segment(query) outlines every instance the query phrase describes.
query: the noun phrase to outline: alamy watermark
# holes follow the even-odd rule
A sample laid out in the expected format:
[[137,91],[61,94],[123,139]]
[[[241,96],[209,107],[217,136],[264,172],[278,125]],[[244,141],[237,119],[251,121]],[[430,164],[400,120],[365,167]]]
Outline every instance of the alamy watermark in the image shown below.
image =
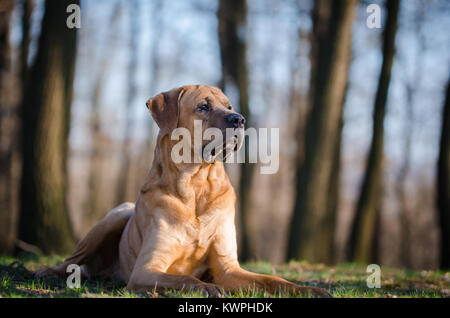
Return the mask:
[[369,288],[381,288],[381,268],[379,265],[375,264],[369,264],[366,270],[367,273],[372,273],[367,277],[366,281],[368,289]]
[[379,5],[377,4],[371,4],[367,6],[366,11],[368,15],[366,20],[366,24],[369,29],[375,29],[373,28],[380,29],[381,27],[381,9]]
[[[271,128],[269,134],[269,128],[261,128],[257,129],[252,127],[246,129],[240,128],[236,129],[232,128],[226,128],[225,135],[225,139],[221,129],[213,127],[207,128],[204,132],[202,127],[204,123],[200,120],[194,120],[194,135],[192,139],[191,131],[186,128],[181,127],[173,130],[171,136],[171,140],[176,142],[171,151],[171,159],[175,164],[186,163],[200,163],[204,161],[210,163],[217,161],[228,163],[260,163],[260,174],[274,174],[278,172],[279,166],[279,128]],[[245,154],[244,148],[248,148],[248,162]],[[249,138],[247,142],[245,137]]]
[[74,28],[78,29],[81,28],[81,9],[79,5],[75,4],[71,4],[67,6],[66,11],[68,13],[70,13],[67,18],[66,20],[66,24],[69,29],[73,29]]
[[79,265],[75,264],[71,264],[66,268],[66,273],[70,273],[66,281],[66,284],[68,288],[72,289],[81,287],[81,269]]

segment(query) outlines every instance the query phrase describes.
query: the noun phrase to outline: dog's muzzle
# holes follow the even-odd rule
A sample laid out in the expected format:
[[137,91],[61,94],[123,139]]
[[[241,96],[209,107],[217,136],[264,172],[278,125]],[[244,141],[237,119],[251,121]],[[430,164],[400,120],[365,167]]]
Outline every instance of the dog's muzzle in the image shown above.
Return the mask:
[[244,128],[245,123],[246,121],[244,117],[240,114],[236,113],[234,113],[227,115],[225,118],[227,125],[227,127],[239,129],[240,128]]

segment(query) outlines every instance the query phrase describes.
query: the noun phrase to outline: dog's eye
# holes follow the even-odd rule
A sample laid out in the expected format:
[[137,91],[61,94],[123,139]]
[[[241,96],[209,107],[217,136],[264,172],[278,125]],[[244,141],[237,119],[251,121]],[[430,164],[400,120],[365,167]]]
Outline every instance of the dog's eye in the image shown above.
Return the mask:
[[229,108],[227,109],[232,110],[232,106],[231,105],[227,107]]
[[210,106],[209,105],[205,103],[206,104],[202,104],[197,107],[197,110],[200,111],[205,111],[205,112],[210,110]]

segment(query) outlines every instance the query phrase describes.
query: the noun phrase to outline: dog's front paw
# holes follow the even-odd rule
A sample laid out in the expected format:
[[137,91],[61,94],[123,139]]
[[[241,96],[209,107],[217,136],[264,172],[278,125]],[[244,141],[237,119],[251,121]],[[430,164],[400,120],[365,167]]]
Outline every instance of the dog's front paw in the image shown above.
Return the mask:
[[50,276],[57,276],[57,274],[54,270],[53,268],[49,267],[50,268],[46,268],[33,272],[33,276],[36,278],[44,278]]
[[218,297],[222,297],[226,296],[226,294],[222,287],[218,285],[205,283],[200,283],[202,284],[197,284],[193,286],[192,285],[192,290],[196,292],[199,292],[207,297],[217,298]]
[[315,297],[326,298],[333,298],[331,294],[325,289],[324,288],[310,287],[311,291],[311,295]]
[[326,290],[322,288],[314,287],[308,287],[298,286],[295,291],[302,295],[318,298],[332,298],[331,294]]
[[[66,273],[65,269],[67,269],[62,265],[58,265],[60,266],[46,268],[33,272],[33,276],[36,278],[55,277],[64,277]],[[83,271],[81,274],[83,279],[85,277],[83,273]]]
[[304,297],[325,298],[332,298],[328,291],[322,288],[306,286],[300,286],[290,282],[277,282],[274,289],[275,292],[287,293]]

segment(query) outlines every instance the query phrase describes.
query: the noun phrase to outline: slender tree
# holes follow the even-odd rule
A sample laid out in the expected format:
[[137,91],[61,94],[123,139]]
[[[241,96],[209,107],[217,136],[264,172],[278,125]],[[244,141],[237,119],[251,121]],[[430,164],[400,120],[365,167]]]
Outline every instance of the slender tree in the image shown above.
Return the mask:
[[371,262],[375,253],[374,245],[376,238],[377,211],[379,207],[381,182],[383,152],[384,122],[391,72],[395,51],[395,38],[397,29],[397,25],[399,6],[399,0],[386,1],[387,11],[387,15],[386,24],[383,37],[383,59],[375,101],[373,117],[373,133],[366,170],[351,231],[349,246],[349,258],[354,261],[365,263]]
[[124,139],[121,148],[121,165],[119,173],[117,198],[117,203],[119,204],[127,200],[130,194],[128,193],[130,180],[131,148],[131,140],[133,129],[133,102],[134,102],[137,90],[136,75],[137,68],[138,36],[139,27],[138,18],[140,10],[139,7],[139,2],[136,0],[132,0],[130,7],[131,12],[129,18],[130,23],[129,44],[129,58],[127,74],[128,78],[128,84],[126,102],[126,117]]
[[305,151],[303,162],[298,162],[296,176],[296,196],[288,243],[287,259],[304,258],[314,262],[331,262],[334,227],[333,215],[329,213],[331,205],[327,199],[329,192],[333,187],[331,181],[333,170],[337,168],[335,159],[339,154],[337,147],[339,143],[340,130],[342,126],[342,112],[347,80],[351,41],[351,32],[357,1],[353,0],[347,1],[332,1],[328,19],[326,12],[326,4],[321,1],[315,3],[316,9],[321,11],[314,16],[326,22],[326,33],[322,28],[322,24],[316,22],[315,27],[318,48],[314,49],[318,55],[316,65],[314,65],[311,79],[313,88],[312,107],[309,113],[306,128],[304,147]]
[[14,5],[14,0],[0,0],[0,211],[0,254],[7,253],[12,253],[16,237],[17,211],[16,185],[14,163],[16,132],[16,118],[11,95],[12,85],[11,87],[12,77],[10,38],[10,20]]
[[[313,27],[311,32],[305,34],[299,28],[298,35],[299,44],[305,37],[309,42],[310,48],[309,52],[310,76],[309,80],[310,84],[307,97],[303,98],[297,88],[295,75],[298,71],[298,61],[293,62],[291,67],[292,73],[290,81],[291,84],[290,93],[289,123],[293,132],[293,138],[295,139],[297,150],[295,161],[297,166],[301,166],[304,156],[304,138],[299,138],[296,136],[303,136],[309,111],[313,104],[314,96],[314,85],[316,78],[316,73],[319,49],[319,43],[323,41],[327,33],[331,9],[332,2],[327,0],[315,0],[311,14],[313,23]],[[293,60],[298,60],[300,56],[297,53]],[[299,15],[301,13],[300,2],[298,2]]]
[[[251,116],[248,103],[248,74],[246,56],[246,42],[245,38],[247,15],[247,3],[243,0],[220,0],[219,5],[218,14],[219,28],[218,26],[222,66],[222,82],[220,86],[224,89],[228,83],[235,85],[239,93],[239,112],[246,118],[247,123],[251,123]],[[246,163],[241,164],[239,184],[239,195],[238,199],[240,218],[240,230],[241,242],[239,252],[239,257],[242,262],[252,257],[249,242],[249,231],[247,223],[248,213],[250,208],[251,188],[254,166],[246,161]],[[246,142],[245,152],[248,153],[248,145]]]
[[1,106],[5,107],[7,101],[6,94],[7,93],[6,86],[10,79],[9,77],[11,73],[11,49],[9,41],[10,39],[10,25],[11,15],[14,8],[14,0],[0,0],[0,64],[0,82]]
[[[150,57],[150,67],[149,72],[150,76],[148,88],[149,95],[155,95],[158,81],[161,77],[161,57],[159,53],[160,45],[163,38],[163,32],[166,30],[164,18],[164,0],[153,0],[150,9],[150,15],[154,18],[150,21],[151,35],[150,47],[148,50]],[[155,127],[154,122],[146,118],[146,140],[140,149],[140,152],[137,154],[134,166],[136,167],[134,174],[134,192],[138,193],[142,185],[143,179],[142,179],[147,173],[153,159],[155,143]]]
[[418,48],[415,52],[413,67],[409,65],[405,65],[405,70],[401,73],[406,74],[411,74],[405,78],[406,104],[406,118],[405,128],[403,134],[404,145],[402,150],[403,156],[402,164],[399,170],[396,182],[396,190],[399,203],[401,228],[400,251],[400,257],[402,265],[409,268],[415,267],[412,261],[413,247],[411,243],[411,207],[408,199],[407,186],[407,182],[411,168],[411,158],[415,124],[415,94],[423,79],[421,75],[424,70],[424,60],[423,55],[426,50],[426,35],[423,30],[426,8],[426,0],[423,0],[418,2],[415,12],[410,18],[413,25],[413,31],[416,35]]
[[442,131],[440,145],[440,152],[438,162],[437,187],[438,198],[437,202],[438,206],[440,222],[441,240],[441,269],[450,269],[450,79],[447,85],[447,87],[445,103],[443,107],[442,124]]
[[[100,204],[101,200],[101,180],[103,175],[104,153],[103,136],[101,126],[101,113],[100,115],[101,98],[107,73],[112,57],[108,52],[116,52],[110,49],[115,47],[115,38],[117,34],[117,23],[108,28],[108,33],[105,38],[105,47],[104,51],[100,52],[100,58],[98,63],[99,68],[93,83],[93,87],[91,103],[90,134],[92,138],[92,143],[89,158],[88,191],[86,223],[85,227],[90,228],[104,215],[107,209]],[[122,1],[117,1],[114,6],[110,20],[113,21],[118,21],[122,8]]]
[[70,115],[75,67],[77,28],[69,29],[66,22],[70,14],[65,11],[70,4],[80,4],[75,0],[46,0],[45,5],[45,11],[41,26],[41,32],[36,56],[27,80],[24,97],[21,109],[21,117],[23,125],[22,134],[22,159],[21,202],[19,230],[19,236],[21,240],[38,246],[46,253],[64,253],[73,248],[74,240],[69,217],[66,199],[67,177],[68,136],[70,125]]
[[317,69],[317,67],[319,56],[320,44],[325,41],[328,34],[329,22],[332,6],[332,1],[326,0],[315,0],[312,11],[313,30],[310,34],[309,39],[311,49],[309,54],[310,68],[310,79],[309,98],[309,102],[312,106],[314,98]]
[[31,16],[33,9],[33,0],[21,0],[22,10],[22,17],[21,21],[22,29],[22,39],[20,47],[20,58],[19,56],[20,64],[20,73],[22,88],[24,90],[26,86],[26,82],[29,70],[28,65],[29,48],[30,38],[30,32]]

